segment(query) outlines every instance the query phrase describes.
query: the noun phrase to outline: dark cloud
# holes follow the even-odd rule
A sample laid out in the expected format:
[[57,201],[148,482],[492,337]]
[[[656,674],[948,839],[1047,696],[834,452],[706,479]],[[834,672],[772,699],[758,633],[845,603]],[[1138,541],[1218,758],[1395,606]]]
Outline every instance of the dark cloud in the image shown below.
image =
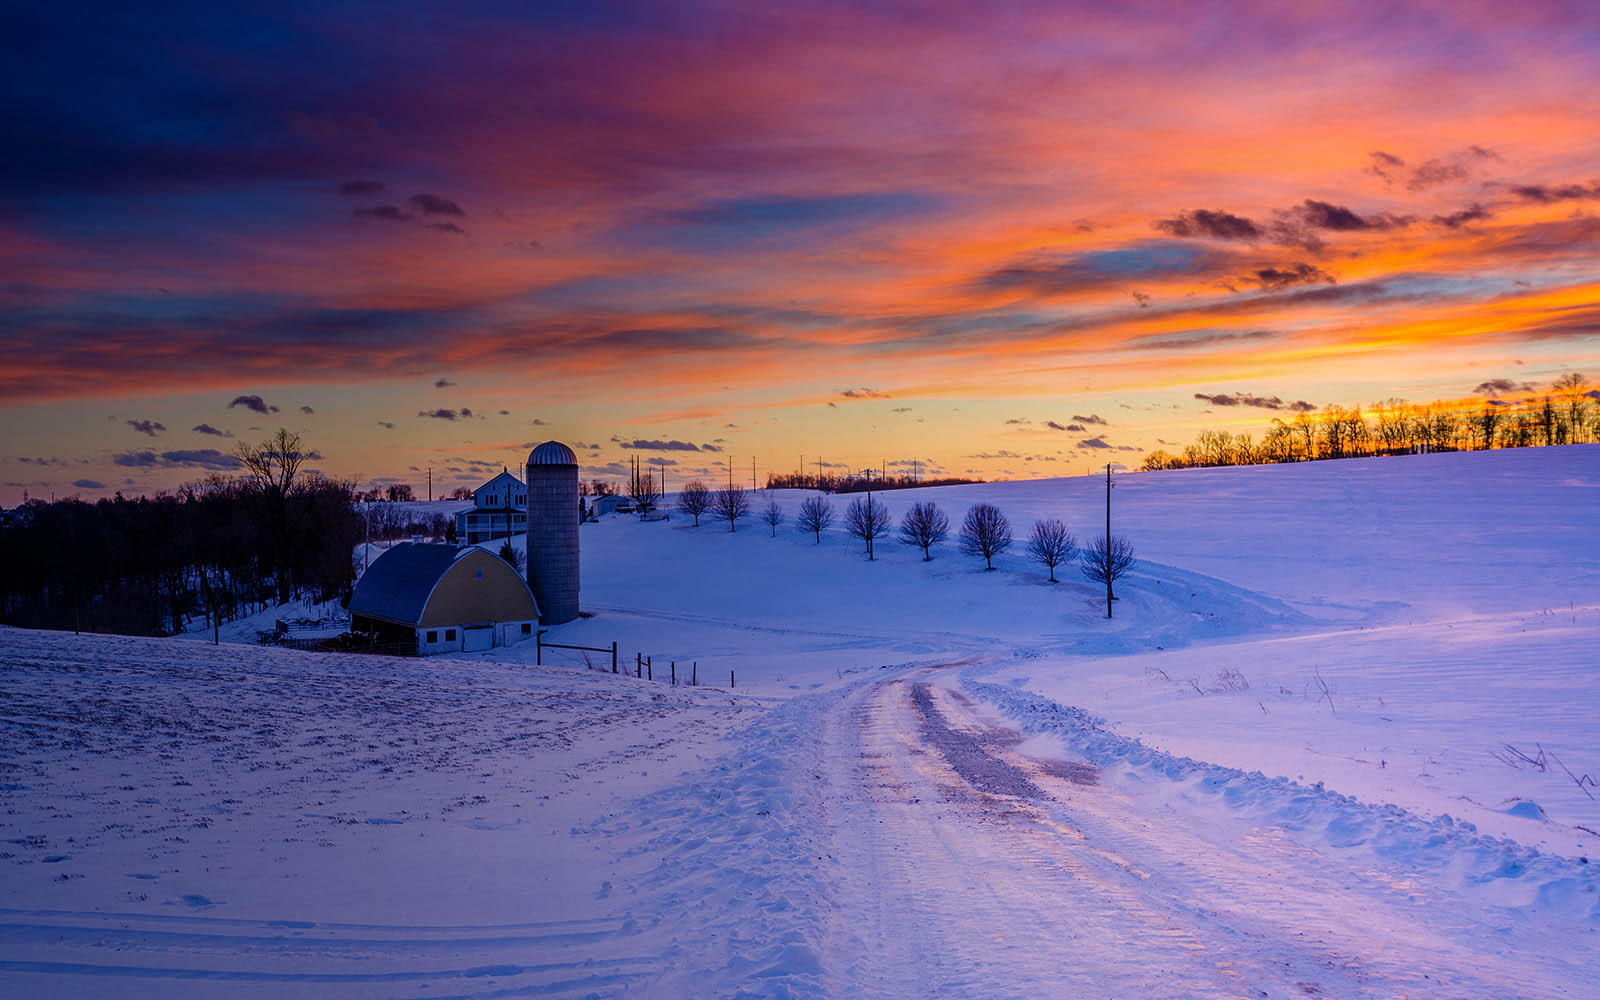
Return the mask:
[[118,453],[112,456],[113,463],[119,466],[137,468],[160,467],[198,467],[216,471],[230,470],[242,465],[237,458],[214,449],[168,451],[158,454],[149,450]]
[[1241,276],[1238,280],[1257,285],[1264,290],[1278,290],[1304,284],[1337,284],[1336,278],[1322,269],[1304,262],[1296,262],[1282,267],[1271,266],[1257,269],[1246,275]]
[[1402,158],[1382,151],[1371,151],[1369,155],[1370,165],[1364,170],[1381,178],[1387,183],[1392,183],[1401,176],[1406,165]]
[[1406,185],[1408,190],[1418,191],[1442,184],[1463,181],[1469,177],[1469,171],[1459,163],[1431,159],[1416,167]]
[[1152,223],[1153,228],[1181,238],[1212,238],[1216,239],[1253,241],[1263,237],[1263,230],[1250,219],[1219,210],[1198,209],[1181,213],[1174,218],[1157,220]]
[[1148,308],[1152,300],[1152,296],[1135,290],[1130,292],[1137,305],[1141,308]]
[[58,457],[24,457],[18,457],[17,461],[24,464],[31,464],[41,466],[65,466],[71,463]]
[[1011,418],[1006,421],[1006,425],[1024,425],[1033,423],[1030,419],[1024,418]]
[[230,409],[237,406],[243,406],[257,413],[265,414],[278,412],[278,407],[266,403],[260,395],[241,395],[234,398],[228,405]]
[[314,409],[308,405],[302,405],[299,409],[300,413],[311,415],[315,413]]
[[85,479],[75,480],[72,486],[83,489],[102,489],[106,488],[104,484],[95,480]]
[[1493,396],[1504,393],[1532,392],[1537,390],[1533,384],[1526,382],[1517,382],[1504,378],[1498,378],[1479,383],[1471,392],[1476,395]]
[[430,411],[428,410],[419,411],[417,416],[443,420],[454,421],[460,416],[469,414],[460,414],[457,410],[444,408],[439,408]]
[[419,193],[409,198],[409,203],[424,215],[449,215],[462,217],[466,214],[457,203],[449,199],[426,193]]
[[690,442],[677,440],[656,440],[635,439],[631,441],[617,441],[622,448],[635,450],[658,451],[687,451],[696,452],[704,450],[718,451],[721,449],[703,449]]
[[1308,412],[1317,408],[1305,400],[1291,402],[1287,402],[1277,396],[1263,396],[1240,392],[1230,394],[1211,394],[1195,393],[1193,398],[1219,406],[1242,406],[1276,410],[1288,410],[1298,412]]
[[1095,449],[1109,449],[1113,447],[1102,437],[1094,437],[1081,440],[1076,447],[1080,448]]
[[167,429],[160,422],[148,420],[134,420],[130,419],[123,421],[126,425],[141,433],[154,437]]
[[1578,183],[1555,185],[1536,184],[1512,186],[1510,192],[1525,201],[1540,203],[1549,203],[1567,200],[1580,200],[1600,198],[1600,181],[1589,185]]
[[384,421],[377,421],[378,425],[390,430],[394,430],[396,425],[392,422]]
[[1025,457],[1020,454],[1004,450],[992,453],[978,453],[966,457],[987,460],[1019,460]]
[[1086,432],[1087,428],[1083,424],[1074,423],[1066,426],[1065,430],[1075,432]]
[[862,399],[866,398],[877,399],[881,399],[890,398],[889,394],[877,391],[867,387],[859,387],[840,391],[839,395],[844,398],[855,399]]
[[468,235],[466,230],[453,223],[447,222],[427,223],[426,228],[442,232],[461,235]]
[[207,423],[203,423],[192,428],[192,432],[208,435],[229,438],[233,437],[232,433],[217,428]]
[[381,204],[376,206],[366,207],[359,207],[353,210],[352,216],[356,218],[368,218],[389,221],[409,221],[413,217],[394,204]]
[[545,426],[546,422],[539,418],[535,418],[530,421],[530,425],[537,426]]
[[440,377],[433,385],[437,389],[455,386],[457,384],[447,378]]
[[1103,425],[1108,425],[1108,421],[1097,415],[1073,415],[1071,418],[1074,422],[1082,424]]
[[1436,224],[1455,229],[1472,222],[1485,220],[1491,217],[1491,213],[1481,205],[1475,203],[1467,208],[1447,215],[1437,215],[1431,220]]
[[1289,210],[1289,214],[1305,225],[1314,229],[1344,232],[1389,227],[1382,218],[1370,219],[1361,216],[1347,207],[1313,199],[1306,199],[1301,205]]
[[387,190],[386,185],[381,182],[373,180],[353,180],[342,182],[338,190],[341,195],[353,197],[371,197],[381,194]]
[[1280,335],[1269,331],[1258,330],[1225,332],[1199,331],[1184,334],[1158,335],[1137,338],[1125,345],[1125,350],[1194,350],[1229,343],[1261,340],[1275,337]]
[[893,408],[892,412],[897,413],[903,413],[912,412],[912,407],[897,407]]
[[[167,451],[161,454],[161,464],[169,466],[197,467],[215,471],[222,471],[237,468],[242,464],[238,458],[213,449]],[[314,460],[321,459],[322,455],[312,452],[303,457]]]
[[[1049,420],[1045,422],[1045,426],[1050,429],[1060,431],[1065,431],[1070,428],[1061,424],[1053,420]],[[1082,429],[1080,425],[1079,427],[1080,431]]]

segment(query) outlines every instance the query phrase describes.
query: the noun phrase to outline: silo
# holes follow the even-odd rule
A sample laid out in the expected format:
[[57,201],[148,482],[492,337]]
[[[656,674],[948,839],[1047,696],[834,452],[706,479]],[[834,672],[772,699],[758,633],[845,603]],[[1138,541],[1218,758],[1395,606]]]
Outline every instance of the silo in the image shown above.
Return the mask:
[[541,624],[561,624],[579,616],[579,487],[576,455],[569,447],[557,441],[546,441],[530,453],[526,470],[528,511],[527,544],[528,583],[539,605]]

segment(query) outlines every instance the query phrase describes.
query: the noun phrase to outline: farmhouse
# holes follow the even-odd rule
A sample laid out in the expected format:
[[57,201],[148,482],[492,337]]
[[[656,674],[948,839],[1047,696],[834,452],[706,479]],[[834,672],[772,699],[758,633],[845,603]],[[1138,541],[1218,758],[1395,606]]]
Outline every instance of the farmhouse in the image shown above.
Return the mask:
[[635,504],[630,497],[614,494],[595,498],[594,502],[588,506],[591,516],[596,518],[618,512],[631,513]]
[[487,550],[432,544],[403,543],[388,550],[370,566],[358,582],[350,603],[352,632],[373,636],[379,642],[414,643],[420,655],[454,652],[469,652],[507,645],[532,636],[539,618],[539,608],[527,584],[513,567]]
[[457,538],[464,544],[475,544],[526,532],[527,528],[527,492],[525,484],[507,471],[503,471],[474,491],[474,507],[456,513]]

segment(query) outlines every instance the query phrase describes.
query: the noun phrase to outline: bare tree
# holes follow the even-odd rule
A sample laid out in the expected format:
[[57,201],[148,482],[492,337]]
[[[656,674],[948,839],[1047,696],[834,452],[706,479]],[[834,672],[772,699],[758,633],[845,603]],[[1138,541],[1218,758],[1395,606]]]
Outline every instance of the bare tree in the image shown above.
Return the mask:
[[712,494],[709,512],[718,518],[728,520],[730,527],[730,532],[735,531],[737,520],[747,515],[750,510],[750,492],[741,486],[731,485],[716,491]]
[[869,560],[875,559],[874,542],[889,531],[891,522],[889,512],[880,500],[875,502],[869,492],[865,497],[858,496],[851,501],[846,510],[844,523],[847,533],[864,541]]
[[684,486],[679,496],[678,509],[694,518],[694,527],[699,526],[701,516],[711,509],[713,500],[712,493],[701,480],[692,480]]
[[1048,567],[1050,583],[1058,582],[1053,574],[1055,567],[1073,560],[1077,553],[1076,539],[1060,520],[1054,519],[1035,521],[1027,545],[1029,558]]
[[661,497],[661,492],[652,471],[637,472],[630,477],[629,493],[641,515],[647,513],[655,507]]
[[1126,574],[1136,562],[1132,545],[1124,536],[1100,536],[1080,554],[1080,566],[1084,577],[1092,582],[1103,583],[1106,589],[1107,617],[1112,618],[1112,601],[1116,600],[1113,590],[1114,582]]
[[299,470],[309,455],[299,435],[282,428],[258,445],[239,444],[234,454],[245,467],[247,483],[251,486],[261,506],[268,533],[274,543],[274,574],[279,603],[288,603],[292,589],[290,565],[294,525],[290,524],[292,511],[296,506],[289,502],[302,486]]
[[982,555],[986,560],[986,571],[993,569],[992,558],[1009,548],[1014,539],[1008,518],[996,507],[985,502],[971,506],[965,516],[960,537],[963,552],[970,555]]
[[924,553],[924,561],[931,561],[931,547],[945,539],[949,535],[950,525],[947,515],[932,502],[920,502],[913,505],[902,521],[900,527],[901,538],[906,544],[920,547]]
[[1559,377],[1554,384],[1555,391],[1562,395],[1567,403],[1566,423],[1568,432],[1567,439],[1569,443],[1577,443],[1585,436],[1586,414],[1590,394],[1585,389],[1588,383],[1584,375],[1577,372],[1568,372]]
[[784,519],[782,507],[773,499],[767,505],[762,512],[761,517],[771,528],[772,537],[776,537],[776,528]]
[[820,533],[831,525],[833,518],[833,512],[830,504],[824,497],[812,496],[802,502],[796,524],[802,530],[812,532],[816,538],[816,543],[820,545]]

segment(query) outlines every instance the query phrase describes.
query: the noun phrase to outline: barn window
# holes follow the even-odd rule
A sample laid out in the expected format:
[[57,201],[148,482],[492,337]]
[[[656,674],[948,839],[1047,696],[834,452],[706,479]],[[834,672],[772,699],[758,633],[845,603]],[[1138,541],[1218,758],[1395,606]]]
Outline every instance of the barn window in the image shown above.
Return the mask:
[[438,642],[437,631],[428,631],[426,634],[426,642],[430,644]]
[[526,635],[531,634],[531,624],[526,622],[521,624],[521,634]]
[[445,634],[446,642],[454,642],[456,638],[456,630],[452,629],[447,629]]

